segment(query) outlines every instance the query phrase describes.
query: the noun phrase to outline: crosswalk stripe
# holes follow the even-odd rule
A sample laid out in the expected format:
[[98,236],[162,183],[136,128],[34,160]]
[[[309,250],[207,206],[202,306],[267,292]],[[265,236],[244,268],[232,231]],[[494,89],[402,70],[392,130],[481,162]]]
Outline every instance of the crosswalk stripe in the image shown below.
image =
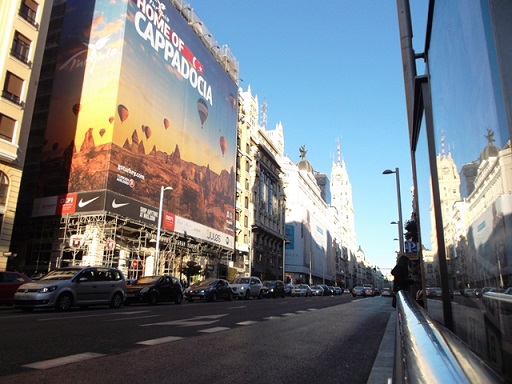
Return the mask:
[[100,357],[105,356],[104,354],[95,353],[89,352],[74,355],[66,356],[54,359],[42,361],[24,365],[22,366],[24,367],[36,369],[47,369],[56,367],[68,364]]
[[206,329],[202,330],[197,331],[199,332],[208,333],[213,333],[222,331],[231,329],[227,327],[215,327],[213,328]]
[[258,323],[258,321],[252,321],[248,320],[250,321],[245,321],[237,323],[239,325],[250,325]]
[[137,344],[146,345],[156,345],[171,342],[177,341],[183,339],[182,337],[170,336],[166,337],[164,337],[155,339],[145,340],[146,341],[137,342]]

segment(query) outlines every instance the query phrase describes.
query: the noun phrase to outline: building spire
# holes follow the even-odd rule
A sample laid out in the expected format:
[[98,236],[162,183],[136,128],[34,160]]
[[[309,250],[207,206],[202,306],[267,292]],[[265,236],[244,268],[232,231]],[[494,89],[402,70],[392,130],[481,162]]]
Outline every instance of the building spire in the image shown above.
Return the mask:
[[340,141],[338,137],[337,142],[337,164],[340,165],[341,163],[341,158]]

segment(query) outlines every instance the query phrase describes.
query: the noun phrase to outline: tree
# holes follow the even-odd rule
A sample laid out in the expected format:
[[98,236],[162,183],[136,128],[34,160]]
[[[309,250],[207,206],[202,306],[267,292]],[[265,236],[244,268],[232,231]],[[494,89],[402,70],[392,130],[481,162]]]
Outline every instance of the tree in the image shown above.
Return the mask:
[[185,266],[182,266],[180,272],[186,276],[187,278],[187,282],[190,282],[190,278],[193,276],[200,274],[202,270],[202,268],[197,262],[193,261],[188,261]]

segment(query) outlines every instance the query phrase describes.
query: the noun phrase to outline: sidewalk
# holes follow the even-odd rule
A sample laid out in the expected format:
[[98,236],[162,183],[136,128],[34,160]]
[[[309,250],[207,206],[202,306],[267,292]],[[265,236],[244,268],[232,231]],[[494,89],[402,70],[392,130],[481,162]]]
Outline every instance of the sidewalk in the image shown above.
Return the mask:
[[396,313],[394,310],[391,314],[382,340],[379,349],[378,353],[368,379],[367,384],[382,384],[391,383],[393,374],[394,358],[395,335],[396,329]]

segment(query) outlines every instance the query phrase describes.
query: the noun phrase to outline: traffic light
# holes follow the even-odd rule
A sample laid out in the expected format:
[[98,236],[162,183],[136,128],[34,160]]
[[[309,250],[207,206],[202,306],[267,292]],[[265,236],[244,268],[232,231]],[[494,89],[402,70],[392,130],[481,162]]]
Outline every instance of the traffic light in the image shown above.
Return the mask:
[[405,227],[406,232],[404,235],[405,239],[416,243],[418,242],[418,235],[417,224],[414,218],[406,222]]

